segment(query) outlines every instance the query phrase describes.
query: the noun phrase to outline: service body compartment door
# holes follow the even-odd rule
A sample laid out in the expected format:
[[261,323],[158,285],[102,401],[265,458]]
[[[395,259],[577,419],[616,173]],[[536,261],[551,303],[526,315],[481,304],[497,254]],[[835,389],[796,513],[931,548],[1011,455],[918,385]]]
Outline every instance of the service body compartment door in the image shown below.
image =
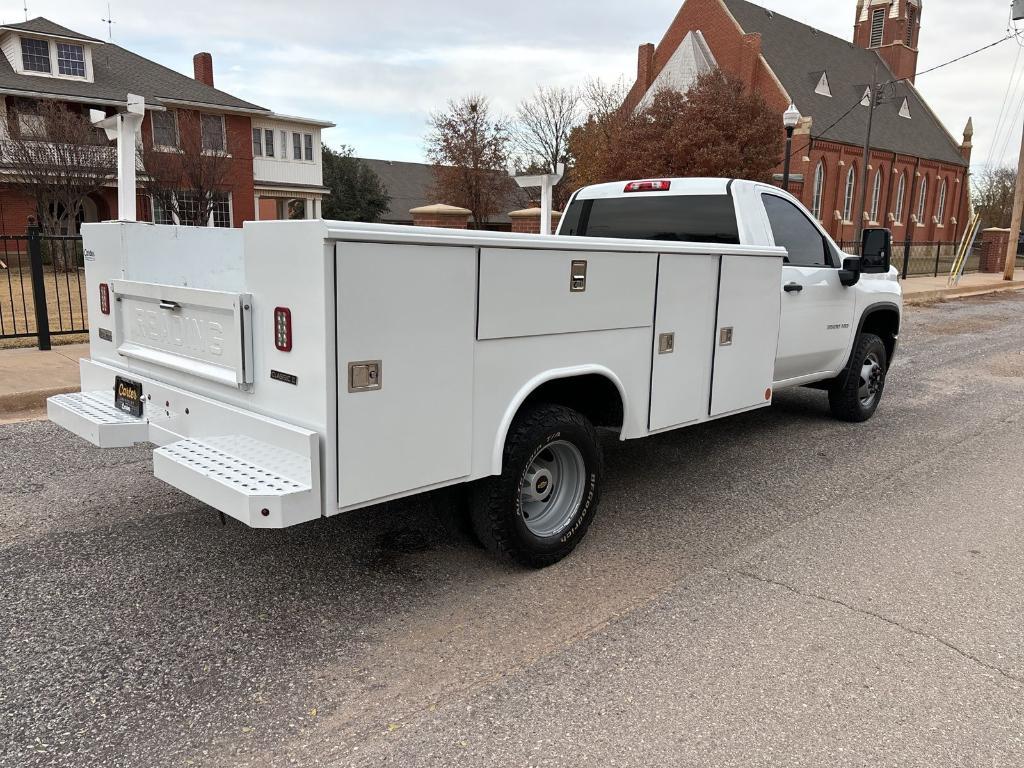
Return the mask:
[[336,246],[337,272],[338,420],[339,507],[344,508],[467,476],[471,468],[473,374],[476,310],[476,248],[341,242]]
[[781,257],[727,255],[722,257],[717,327],[714,340],[714,369],[710,415],[714,417],[770,403],[779,332],[780,306]]
[[484,340],[632,328],[649,326],[652,318],[657,255],[652,253],[570,251],[484,248],[481,252],[479,339]]
[[710,255],[662,254],[659,259],[656,322],[654,338],[650,419],[650,430],[656,430],[679,426],[698,420],[708,415],[719,270],[719,257]]

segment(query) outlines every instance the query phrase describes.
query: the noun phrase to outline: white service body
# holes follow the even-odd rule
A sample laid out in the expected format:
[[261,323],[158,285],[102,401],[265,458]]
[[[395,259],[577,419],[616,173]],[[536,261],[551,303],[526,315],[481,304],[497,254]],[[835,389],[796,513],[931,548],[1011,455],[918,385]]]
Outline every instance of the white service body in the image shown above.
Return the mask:
[[[759,196],[784,192],[747,182],[692,180],[672,194],[732,194],[742,243],[730,245],[478,232],[323,221],[252,222],[237,230],[111,222],[84,226],[91,356],[81,361],[82,393],[51,398],[49,418],[102,448],[153,442],[155,476],[250,526],[278,528],[501,472],[504,437],[526,399],[556,379],[616,398],[620,439],[633,439],[768,406],[776,389],[833,378],[846,365],[858,327],[872,305],[900,308],[899,286],[894,274],[867,276],[853,289],[840,286],[835,270],[785,266],[786,251],[776,246]],[[115,377],[142,384],[144,414],[138,419],[114,408]],[[275,310],[291,312],[291,350],[275,345]],[[781,289],[796,277],[806,286],[798,295]],[[101,310],[100,283],[109,290],[109,315]],[[582,191],[595,196],[615,193],[609,185]]]

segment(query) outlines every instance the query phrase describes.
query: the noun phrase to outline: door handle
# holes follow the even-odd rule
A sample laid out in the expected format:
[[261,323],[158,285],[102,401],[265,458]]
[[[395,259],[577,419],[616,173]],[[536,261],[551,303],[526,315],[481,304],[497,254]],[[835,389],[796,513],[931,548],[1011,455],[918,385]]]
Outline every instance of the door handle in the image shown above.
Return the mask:
[[788,293],[799,292],[803,291],[803,287],[801,284],[795,283],[789,283],[784,286],[784,291]]
[[176,311],[181,309],[181,305],[176,302],[168,300],[161,300],[159,303],[160,308],[165,310]]

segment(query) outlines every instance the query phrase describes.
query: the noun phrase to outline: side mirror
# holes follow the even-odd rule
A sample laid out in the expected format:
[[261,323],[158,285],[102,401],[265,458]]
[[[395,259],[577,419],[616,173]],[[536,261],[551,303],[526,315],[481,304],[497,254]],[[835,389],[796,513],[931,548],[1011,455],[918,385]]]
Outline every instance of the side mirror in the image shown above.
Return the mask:
[[892,237],[890,230],[883,228],[876,228],[863,230],[861,253],[861,272],[868,274],[887,274],[890,270],[891,259]]
[[843,286],[847,287],[851,287],[855,285],[859,282],[862,272],[862,258],[858,257],[848,257],[843,260],[842,268],[839,272],[840,281]]

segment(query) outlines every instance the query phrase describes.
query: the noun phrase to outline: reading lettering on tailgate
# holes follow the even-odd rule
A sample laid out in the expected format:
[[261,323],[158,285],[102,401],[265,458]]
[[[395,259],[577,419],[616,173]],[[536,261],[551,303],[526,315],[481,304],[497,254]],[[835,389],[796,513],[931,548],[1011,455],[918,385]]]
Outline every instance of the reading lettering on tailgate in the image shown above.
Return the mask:
[[129,325],[129,339],[140,343],[154,342],[163,346],[180,349],[197,355],[222,357],[224,352],[224,326],[220,321],[203,318],[184,309],[172,311],[136,306],[134,310],[134,322]]

